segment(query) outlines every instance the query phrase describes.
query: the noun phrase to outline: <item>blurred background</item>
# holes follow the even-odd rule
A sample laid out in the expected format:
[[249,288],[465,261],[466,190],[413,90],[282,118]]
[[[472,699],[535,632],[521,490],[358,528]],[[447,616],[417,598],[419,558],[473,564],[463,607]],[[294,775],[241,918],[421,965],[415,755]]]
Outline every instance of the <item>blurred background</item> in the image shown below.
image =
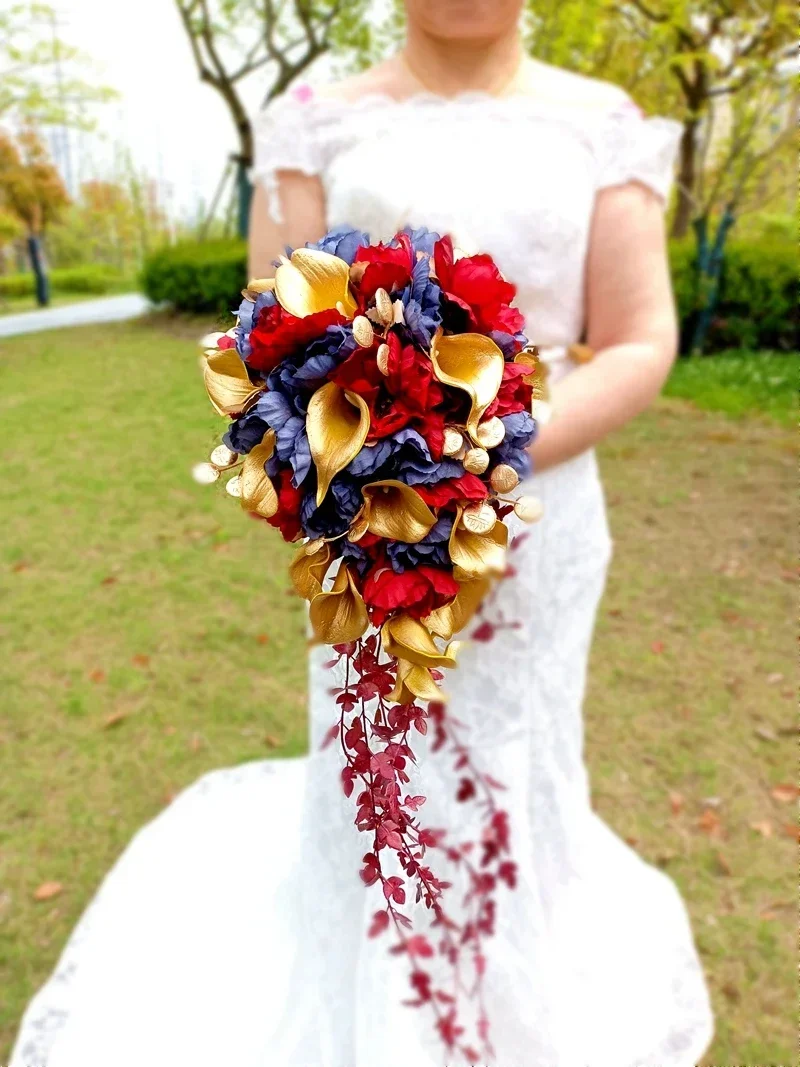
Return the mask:
[[[388,0],[143,0],[110,8],[96,0],[66,0],[53,4],[0,2],[0,404],[4,474],[0,487],[0,636],[0,1063],[5,1059],[23,1005],[52,968],[64,940],[102,875],[136,828],[211,766],[302,752],[306,743],[303,613],[286,580],[287,547],[191,481],[189,469],[217,443],[220,430],[199,380],[196,339],[217,323],[226,327],[244,281],[254,118],[260,106],[296,81],[325,81],[379,58],[402,38],[402,12]],[[680,315],[682,353],[660,402],[600,449],[617,552],[593,654],[587,709],[587,746],[598,810],[634,847],[677,879],[690,907],[718,1012],[718,1035],[707,1066],[796,1064],[793,966],[796,937],[796,734],[791,613],[797,554],[789,531],[794,489],[797,361],[797,273],[795,223],[797,79],[792,5],[774,0],[532,0],[526,14],[526,41],[535,57],[623,85],[646,112],[670,115],[683,125],[676,190],[670,208],[670,255]]]

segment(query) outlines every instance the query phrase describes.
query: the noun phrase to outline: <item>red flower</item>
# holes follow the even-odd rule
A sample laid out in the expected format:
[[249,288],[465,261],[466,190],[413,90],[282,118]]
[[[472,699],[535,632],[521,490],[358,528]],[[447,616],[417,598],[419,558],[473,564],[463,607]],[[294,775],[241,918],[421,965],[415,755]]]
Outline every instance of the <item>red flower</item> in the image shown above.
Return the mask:
[[403,345],[396,333],[391,332],[388,341],[389,346],[388,369],[386,384],[389,393],[396,398],[402,398],[409,410],[419,414],[426,413],[442,401],[443,395],[441,387],[434,377],[432,363],[429,356],[425,355],[412,345]]
[[524,324],[524,319],[520,311],[510,306],[516,294],[516,287],[504,280],[492,258],[486,254],[464,257],[454,262],[452,240],[448,235],[437,242],[434,249],[434,261],[437,278],[447,300],[461,309],[462,315],[457,317],[464,321],[464,330],[474,330],[487,334],[495,330],[513,334],[521,330]]
[[428,487],[420,485],[413,487],[429,507],[441,508],[453,503],[481,501],[487,498],[488,493],[485,485],[477,475],[467,473],[456,479],[446,479]]
[[342,387],[355,393],[362,397],[372,409],[377,399],[383,380],[383,376],[379,370],[375,359],[377,345],[370,348],[358,348],[329,376],[330,380]]
[[495,415],[499,417],[525,410],[530,411],[532,398],[532,386],[523,381],[524,376],[530,372],[530,367],[524,365],[506,362],[504,366],[503,377],[497,396],[487,410],[484,417],[489,418]]
[[356,252],[355,263],[366,263],[367,266],[358,285],[359,305],[362,310],[372,300],[377,289],[382,287],[389,293],[402,289],[409,283],[414,263],[413,251],[409,237],[403,233],[397,236],[397,246],[380,244],[372,246],[363,246]]
[[251,352],[246,362],[255,369],[268,372],[286,358],[322,335],[329,326],[343,324],[346,320],[334,309],[318,312],[302,318],[297,318],[289,314],[278,305],[262,309],[257,323],[249,335]]
[[271,526],[279,529],[284,539],[288,542],[294,541],[301,534],[300,515],[300,509],[303,496],[302,490],[294,487],[291,480],[292,476],[291,470],[287,468],[281,470],[275,480],[279,504],[278,510],[275,515],[266,520]]
[[449,571],[424,565],[397,575],[383,559],[375,564],[366,577],[362,595],[367,605],[371,608],[370,615],[374,624],[379,627],[393,611],[400,609],[416,618],[422,617],[451,600],[458,592],[459,586]]

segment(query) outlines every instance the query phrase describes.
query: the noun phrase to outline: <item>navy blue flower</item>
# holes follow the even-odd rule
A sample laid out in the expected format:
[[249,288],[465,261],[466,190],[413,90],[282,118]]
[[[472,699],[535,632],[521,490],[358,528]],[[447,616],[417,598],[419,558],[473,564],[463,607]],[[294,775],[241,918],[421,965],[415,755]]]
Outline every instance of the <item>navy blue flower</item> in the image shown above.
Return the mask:
[[363,448],[346,469],[346,473],[363,481],[395,478],[409,485],[433,484],[446,478],[456,478],[465,474],[461,462],[445,458],[439,462],[433,459],[425,439],[413,428],[406,428]]
[[531,457],[527,450],[536,435],[536,421],[529,412],[523,411],[501,417],[506,431],[503,441],[490,453],[494,462],[510,465],[522,479],[528,476],[532,469]]
[[269,290],[258,295],[255,301],[244,298],[237,312],[238,320],[236,328],[236,348],[241,360],[246,360],[251,355],[251,348],[249,342],[249,334],[255,325],[262,310],[267,307],[274,306],[277,301],[273,291]]
[[346,537],[335,543],[331,546],[335,553],[337,546],[341,555],[344,560],[351,568],[355,568],[359,575],[363,577],[372,565],[372,559],[365,549],[357,543],[350,542]]
[[422,252],[429,256],[433,255],[435,243],[441,238],[439,234],[424,227],[413,229],[408,225],[402,232],[408,235],[411,241],[412,247],[415,253]]
[[440,304],[441,291],[439,286],[430,279],[430,261],[424,257],[418,261],[413,269],[411,282],[399,296],[404,306],[404,317],[407,328],[413,339],[420,347],[426,348],[430,346],[433,335],[441,323]]
[[339,226],[329,232],[316,243],[308,242],[305,247],[320,250],[337,256],[349,264],[353,263],[357,251],[360,247],[369,245],[369,238],[368,234],[348,226]]
[[445,514],[440,517],[434,526],[420,542],[413,544],[401,542],[387,542],[387,551],[393,570],[397,573],[422,565],[450,567],[449,546],[449,539],[454,519],[452,515]]
[[250,452],[252,448],[259,444],[268,428],[267,422],[252,410],[233,421],[223,437],[224,444],[233,451],[243,455]]
[[305,534],[311,538],[336,536],[345,532],[364,502],[359,483],[341,472],[332,481],[321,505],[317,508],[314,488],[307,493],[301,504],[300,520]]
[[488,335],[502,351],[506,359],[511,359],[522,350],[528,342],[526,337],[523,333],[518,333],[514,335],[501,331],[493,331]]

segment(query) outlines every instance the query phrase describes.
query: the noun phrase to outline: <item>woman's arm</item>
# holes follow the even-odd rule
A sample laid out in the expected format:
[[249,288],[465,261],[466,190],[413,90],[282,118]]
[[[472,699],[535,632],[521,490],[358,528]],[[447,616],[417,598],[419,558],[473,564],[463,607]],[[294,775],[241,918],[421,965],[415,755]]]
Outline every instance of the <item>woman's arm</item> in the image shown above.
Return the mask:
[[532,448],[535,469],[543,470],[581,453],[645,409],[659,393],[676,355],[677,327],[666,249],[663,207],[657,196],[641,185],[633,183],[600,191],[593,219],[587,265],[587,344],[597,352],[592,361],[579,367],[552,387],[553,420],[541,430]]
[[269,213],[267,193],[260,183],[255,187],[251,210],[249,244],[249,278],[271,277],[274,273],[273,261],[284,252],[285,246],[298,247],[323,236],[326,230],[324,192],[319,178],[307,176],[297,171],[283,171],[278,173],[278,187],[274,195],[279,198],[283,222],[277,223]]

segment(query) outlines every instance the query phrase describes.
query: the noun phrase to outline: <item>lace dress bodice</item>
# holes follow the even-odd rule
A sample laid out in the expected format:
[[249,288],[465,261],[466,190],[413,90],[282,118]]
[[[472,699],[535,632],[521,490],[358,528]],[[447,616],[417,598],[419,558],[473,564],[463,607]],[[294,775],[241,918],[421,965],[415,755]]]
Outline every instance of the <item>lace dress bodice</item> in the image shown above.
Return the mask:
[[[525,315],[529,339],[544,347],[565,346],[579,340],[584,328],[584,271],[595,199],[599,189],[636,181],[666,200],[680,125],[661,118],[644,118],[634,104],[618,91],[600,93],[605,103],[595,104],[589,81],[584,102],[544,103],[523,94],[502,99],[472,92],[448,99],[425,93],[399,103],[387,96],[369,96],[354,102],[318,95],[306,86],[277,101],[263,113],[257,131],[255,177],[267,187],[272,214],[280,220],[277,178],[283,169],[321,177],[326,197],[328,226],[347,224],[366,230],[373,240],[386,240],[407,224],[450,233],[465,252],[488,251],[518,290],[517,303]],[[556,72],[554,78],[575,77]]]

